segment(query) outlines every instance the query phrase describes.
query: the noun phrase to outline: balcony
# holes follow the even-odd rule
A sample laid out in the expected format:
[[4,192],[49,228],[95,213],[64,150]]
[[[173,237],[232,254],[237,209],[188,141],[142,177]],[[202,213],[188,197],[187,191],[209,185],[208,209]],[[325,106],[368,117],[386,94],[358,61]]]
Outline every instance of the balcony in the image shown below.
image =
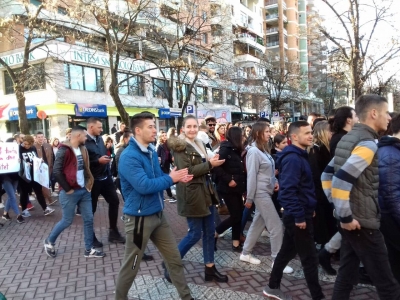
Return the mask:
[[[278,34],[279,32],[279,28],[277,27],[267,27],[266,32],[267,37],[269,35]],[[285,35],[287,35],[287,31],[284,27],[283,31]]]
[[160,2],[161,8],[161,12],[168,15],[171,14],[177,13],[179,10],[180,4],[181,6],[180,0],[161,0]]
[[222,16],[220,15],[214,15],[216,16],[211,16],[209,19],[209,23],[212,24],[221,24],[222,20]]
[[[272,48],[279,48],[279,41],[274,41],[272,42],[267,42],[266,45],[267,49]],[[288,46],[286,42],[284,42],[284,48],[287,49],[288,49]]]
[[[278,8],[278,4],[279,0],[269,0],[265,2],[265,9],[267,10],[272,9],[276,9]],[[282,1],[282,5],[284,10],[286,10],[287,9],[286,2],[284,1]]]
[[248,54],[238,54],[240,55],[235,55],[234,59],[234,63],[242,63],[249,62],[260,63],[260,59],[252,55]]
[[[277,23],[279,19],[279,17],[277,13],[273,13],[275,14],[267,14],[265,17],[267,25],[268,24],[270,24]],[[285,15],[283,15],[283,22],[286,23],[287,23],[287,16]]]
[[240,43],[248,44],[252,46],[262,52],[265,52],[266,49],[264,45],[264,41],[263,39],[259,37],[255,37],[247,33],[236,34],[237,41],[242,42]]

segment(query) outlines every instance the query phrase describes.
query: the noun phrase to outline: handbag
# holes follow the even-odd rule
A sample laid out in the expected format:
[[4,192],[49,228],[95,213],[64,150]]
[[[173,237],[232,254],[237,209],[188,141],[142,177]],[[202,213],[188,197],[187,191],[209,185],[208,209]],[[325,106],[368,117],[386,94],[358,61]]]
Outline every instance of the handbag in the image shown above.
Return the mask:
[[216,191],[216,187],[214,182],[213,182],[211,178],[211,174],[207,174],[206,177],[207,185],[209,189],[210,194],[212,203],[214,205],[219,205],[220,201],[219,200],[218,195]]
[[23,160],[19,171],[18,173],[21,178],[28,183],[30,183],[32,180],[30,170],[30,165]]

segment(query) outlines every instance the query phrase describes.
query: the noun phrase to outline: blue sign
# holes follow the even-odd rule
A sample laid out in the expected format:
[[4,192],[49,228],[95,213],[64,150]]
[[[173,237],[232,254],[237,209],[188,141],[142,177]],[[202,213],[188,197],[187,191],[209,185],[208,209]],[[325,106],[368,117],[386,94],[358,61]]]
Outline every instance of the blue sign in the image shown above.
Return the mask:
[[273,112],[273,117],[279,117],[279,112]]
[[171,116],[170,109],[168,108],[160,108],[158,111],[159,118],[162,119],[169,119]]
[[105,105],[91,104],[75,104],[75,112],[76,116],[89,117],[107,117],[107,106]]
[[269,116],[268,112],[264,111],[263,111],[261,112],[260,113],[260,118],[269,118]]
[[194,109],[193,105],[187,105],[186,112],[188,114],[193,114],[194,113]]
[[180,108],[171,108],[170,111],[170,117],[182,117],[182,109]]
[[[36,106],[26,106],[26,111],[27,119],[33,119],[37,118],[37,110]],[[9,120],[12,121],[18,120],[19,118],[18,108],[10,108],[9,113],[8,111]]]

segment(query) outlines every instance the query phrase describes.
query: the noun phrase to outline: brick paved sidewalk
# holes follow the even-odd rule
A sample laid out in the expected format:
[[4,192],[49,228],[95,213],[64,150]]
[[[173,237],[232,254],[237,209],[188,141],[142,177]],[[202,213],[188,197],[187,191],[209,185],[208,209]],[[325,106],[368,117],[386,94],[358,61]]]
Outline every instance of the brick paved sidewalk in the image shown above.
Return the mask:
[[[124,251],[124,245],[109,244],[107,240],[108,231],[107,204],[103,201],[99,201],[99,206],[95,216],[95,229],[97,237],[102,239],[107,256],[103,259],[84,259],[83,226],[81,217],[76,217],[72,226],[61,234],[57,242],[58,255],[54,260],[43,253],[43,241],[61,216],[59,203],[52,207],[57,208],[54,214],[44,217],[38,203],[33,201],[37,208],[31,211],[32,217],[26,219],[26,224],[17,224],[15,220],[5,223],[4,227],[0,227],[0,291],[10,300],[32,299],[37,300],[64,299],[68,300],[89,299],[103,300],[114,299],[115,284]],[[200,260],[196,258],[196,253],[200,251],[200,244],[190,252],[184,260],[187,279],[195,296],[201,299],[263,299],[262,290],[269,277],[268,269],[252,269],[236,263],[230,252],[230,241],[226,239],[219,239],[216,257],[217,264],[221,262],[219,270],[228,274],[230,278],[229,283],[204,283],[204,267]],[[130,293],[144,299],[177,299],[174,287],[163,279],[160,255],[150,242],[147,252],[155,256],[155,261],[141,263],[141,269]],[[294,300],[311,299],[304,278],[285,275],[282,281],[282,289],[292,295]],[[178,243],[187,232],[186,220],[176,215],[176,204],[166,203],[166,213],[174,230]],[[377,294],[372,287],[358,287],[353,290],[351,299],[378,299]],[[265,241],[256,245],[254,254],[267,258],[270,254],[270,245]],[[333,290],[333,282],[320,281],[328,300]],[[120,220],[119,228],[123,232],[123,225]]]

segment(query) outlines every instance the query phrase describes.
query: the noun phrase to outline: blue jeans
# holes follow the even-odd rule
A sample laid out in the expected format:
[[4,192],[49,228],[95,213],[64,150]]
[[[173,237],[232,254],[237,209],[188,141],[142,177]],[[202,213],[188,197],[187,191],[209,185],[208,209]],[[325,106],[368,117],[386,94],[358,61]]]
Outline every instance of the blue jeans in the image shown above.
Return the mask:
[[6,192],[8,198],[5,205],[4,212],[9,212],[11,208],[12,209],[13,209],[16,215],[20,215],[19,209],[17,204],[17,200],[15,194],[17,188],[18,182],[19,181],[14,181],[6,179],[4,179],[3,183],[3,187]]
[[80,188],[82,189],[75,190],[73,194],[68,194],[62,189],[59,195],[59,200],[61,204],[62,208],[62,219],[57,223],[48,237],[48,241],[53,244],[54,244],[59,235],[67,228],[71,225],[75,216],[75,209],[78,204],[84,224],[84,235],[85,249],[89,251],[92,247],[93,241],[93,219],[92,204],[91,193],[86,190],[86,188]]
[[200,239],[202,236],[203,252],[204,264],[214,263],[214,244],[215,226],[214,222],[215,208],[214,206],[210,206],[210,215],[203,217],[188,217],[187,221],[189,229],[188,233],[182,240],[179,244],[178,248],[182,259],[186,254]]

